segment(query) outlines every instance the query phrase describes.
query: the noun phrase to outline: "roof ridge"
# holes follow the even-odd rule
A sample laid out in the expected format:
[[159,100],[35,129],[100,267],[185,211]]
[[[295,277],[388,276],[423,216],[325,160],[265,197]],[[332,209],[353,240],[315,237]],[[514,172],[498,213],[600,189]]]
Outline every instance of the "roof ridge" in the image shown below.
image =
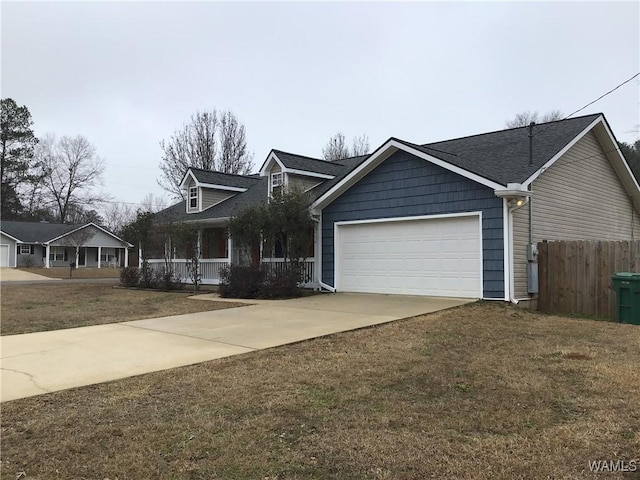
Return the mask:
[[191,170],[195,170],[204,172],[209,173],[214,173],[228,176],[232,176],[242,178],[254,179],[257,177],[252,177],[251,174],[236,174],[218,171],[216,170],[209,170],[196,167],[187,167]]
[[[501,132],[506,132],[526,128],[529,126],[521,126],[519,127],[515,127],[497,130],[476,134],[469,135],[458,137],[422,144],[415,144],[424,147],[428,147],[430,145],[469,138],[476,137],[493,134]],[[548,125],[554,123],[558,123],[582,118],[600,116],[600,115],[604,116],[604,114],[600,112],[600,113],[591,114],[579,116],[577,117],[567,118],[540,123],[536,123],[535,126],[541,126]]]
[[75,224],[69,224],[45,221],[40,221],[32,220],[34,221],[24,220],[2,220],[0,224],[9,223],[34,224],[42,225],[59,226],[78,227],[85,226],[89,224],[95,222],[88,222],[79,224],[73,223]]
[[[273,152],[277,154],[278,152],[286,154],[307,159],[325,163],[327,164],[344,166],[344,165],[336,161],[332,161],[324,159],[321,159],[295,153],[285,151],[277,149],[272,149]],[[349,158],[353,158],[351,157],[346,157]]]

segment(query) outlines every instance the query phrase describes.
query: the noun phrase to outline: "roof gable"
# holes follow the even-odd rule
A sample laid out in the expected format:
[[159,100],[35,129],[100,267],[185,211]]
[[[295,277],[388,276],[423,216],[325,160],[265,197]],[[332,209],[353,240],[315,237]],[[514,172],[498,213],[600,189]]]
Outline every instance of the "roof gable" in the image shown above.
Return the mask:
[[197,186],[227,190],[238,191],[242,192],[254,185],[257,179],[255,176],[231,174],[222,172],[212,171],[190,167],[185,174],[181,183],[181,188],[186,188],[186,183],[189,178],[193,179]]
[[57,240],[84,228],[92,226],[123,243],[129,246],[133,246],[102,227],[91,222],[90,223],[78,225],[37,222],[7,221],[3,221],[0,230],[5,233],[15,238],[21,243],[38,243],[42,244],[51,242]]
[[570,119],[538,124],[533,127],[533,163],[529,166],[529,130],[526,126],[426,144],[416,146],[420,150],[489,180],[505,185],[510,182],[523,183],[532,175],[593,123],[602,114],[595,114]]

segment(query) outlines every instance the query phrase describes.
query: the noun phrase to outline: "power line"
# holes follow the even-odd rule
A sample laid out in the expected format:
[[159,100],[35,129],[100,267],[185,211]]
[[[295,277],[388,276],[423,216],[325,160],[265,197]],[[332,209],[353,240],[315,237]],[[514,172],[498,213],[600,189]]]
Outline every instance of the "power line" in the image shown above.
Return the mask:
[[640,72],[638,72],[612,89],[590,102],[560,120],[553,122],[545,128],[533,135],[534,137],[542,135],[546,131],[557,124],[559,122],[565,120],[569,118],[605,97],[612,93],[624,85],[628,83],[637,77],[640,76]]

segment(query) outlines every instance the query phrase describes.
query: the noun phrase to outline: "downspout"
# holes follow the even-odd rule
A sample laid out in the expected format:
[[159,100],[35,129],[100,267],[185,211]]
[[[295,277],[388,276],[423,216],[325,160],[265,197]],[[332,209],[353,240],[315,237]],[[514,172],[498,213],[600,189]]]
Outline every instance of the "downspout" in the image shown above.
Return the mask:
[[335,294],[336,289],[326,284],[321,281],[321,268],[322,264],[321,251],[321,244],[322,240],[321,231],[321,217],[318,215],[313,215],[312,213],[311,217],[313,221],[317,223],[318,229],[320,232],[318,236],[318,245],[319,247],[316,252],[316,260],[317,266],[316,271],[319,288],[320,291],[325,290]]
[[[532,217],[533,213],[532,200],[531,195],[528,202],[529,224],[529,242],[527,250],[527,288],[530,299],[533,299],[533,296],[538,293],[538,273],[537,252],[537,248],[534,243],[533,228],[533,221]],[[535,126],[535,122],[531,122],[529,125],[529,167],[533,166],[533,127]],[[532,191],[532,182],[528,186],[529,191]]]

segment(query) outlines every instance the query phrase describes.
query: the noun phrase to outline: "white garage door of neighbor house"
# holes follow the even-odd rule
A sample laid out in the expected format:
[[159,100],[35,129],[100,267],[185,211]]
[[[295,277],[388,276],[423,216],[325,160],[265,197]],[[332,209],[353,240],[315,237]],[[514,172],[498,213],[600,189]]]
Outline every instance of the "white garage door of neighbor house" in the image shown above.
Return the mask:
[[478,298],[482,296],[481,275],[481,247],[479,215],[437,218],[337,225],[338,257],[336,267],[337,290],[347,292],[378,293]]
[[0,267],[8,267],[9,265],[9,246],[7,245],[0,245]]

